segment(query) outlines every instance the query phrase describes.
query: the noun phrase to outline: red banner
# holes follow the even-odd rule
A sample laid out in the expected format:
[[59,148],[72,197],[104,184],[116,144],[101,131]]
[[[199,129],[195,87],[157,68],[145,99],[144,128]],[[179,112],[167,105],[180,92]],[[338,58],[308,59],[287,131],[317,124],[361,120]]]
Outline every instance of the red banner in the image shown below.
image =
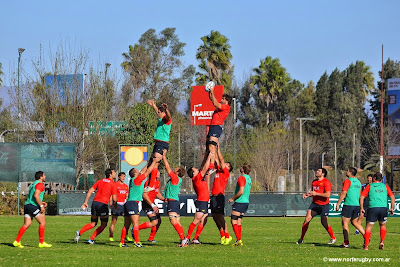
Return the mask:
[[[205,86],[192,86],[193,89],[191,93],[191,125],[209,125],[211,122],[212,115],[215,109],[216,109],[209,98],[209,92],[205,91]],[[224,90],[224,85],[215,85],[214,90],[215,96],[218,102],[221,101]]]

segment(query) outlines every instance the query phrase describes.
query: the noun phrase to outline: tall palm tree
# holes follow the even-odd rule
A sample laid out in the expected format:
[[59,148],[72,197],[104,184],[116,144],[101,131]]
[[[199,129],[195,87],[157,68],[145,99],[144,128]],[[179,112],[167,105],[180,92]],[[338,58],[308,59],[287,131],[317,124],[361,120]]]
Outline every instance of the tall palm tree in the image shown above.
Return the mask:
[[2,74],[3,76],[4,74],[2,70],[2,64],[0,61],[0,87],[1,87],[3,82],[1,78]]
[[[196,59],[200,62],[199,67],[202,72],[196,72],[196,82],[204,85],[207,81],[212,80],[218,84],[225,85],[227,88],[231,86],[231,80],[223,77],[224,75],[228,74],[232,67],[231,65],[232,55],[230,49],[231,48],[228,42],[228,38],[223,35],[217,31],[211,31],[211,35],[204,36],[200,39],[204,42],[198,49],[196,55]],[[224,84],[229,82],[230,84]]]

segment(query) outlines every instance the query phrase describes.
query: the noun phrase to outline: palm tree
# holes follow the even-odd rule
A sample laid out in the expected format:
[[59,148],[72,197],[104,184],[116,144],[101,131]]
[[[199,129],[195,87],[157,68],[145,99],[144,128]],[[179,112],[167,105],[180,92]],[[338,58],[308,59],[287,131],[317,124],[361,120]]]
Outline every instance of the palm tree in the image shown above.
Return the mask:
[[1,78],[2,74],[3,76],[4,74],[2,70],[2,64],[0,61],[0,87],[1,87],[3,82]]
[[285,68],[281,66],[280,62],[278,58],[273,59],[273,58],[269,56],[262,60],[261,60],[258,68],[254,68],[253,71],[256,74],[251,77],[251,85],[256,89],[259,96],[264,102],[265,106],[266,118],[266,125],[268,125],[270,121],[270,113],[272,109],[272,106],[282,92],[284,88],[289,82],[291,79]]
[[200,39],[204,42],[198,49],[196,55],[196,59],[200,62],[199,67],[202,72],[196,72],[196,82],[200,84],[204,84],[208,81],[211,80],[219,84],[225,85],[229,89],[231,85],[232,80],[224,76],[228,74],[232,75],[230,71],[232,68],[231,64],[232,56],[228,42],[228,38],[223,35],[217,31],[211,31],[211,35],[204,36]]

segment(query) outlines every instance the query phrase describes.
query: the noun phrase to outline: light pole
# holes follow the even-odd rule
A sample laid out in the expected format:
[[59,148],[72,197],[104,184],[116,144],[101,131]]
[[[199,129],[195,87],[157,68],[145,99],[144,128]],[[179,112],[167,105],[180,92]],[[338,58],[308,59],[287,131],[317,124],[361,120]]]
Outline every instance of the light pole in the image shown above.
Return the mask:
[[[20,109],[20,64],[22,53],[26,50],[23,48],[18,48],[18,55],[19,53],[18,59],[17,76],[17,105],[18,115],[17,113],[18,119],[18,124],[20,124],[20,116],[21,118]],[[19,130],[17,137],[19,143],[19,141],[20,135],[19,137]],[[18,210],[18,214],[19,216],[19,212]],[[20,127],[20,125],[17,126]]]
[[302,188],[302,172],[303,168],[302,163],[302,125],[307,121],[316,120],[313,118],[296,118],[296,120],[299,120],[300,130],[300,167],[299,184],[299,190],[300,192],[303,191]]
[[233,169],[235,172],[236,168],[236,152],[237,154],[236,148],[237,150],[236,143],[236,98],[233,98],[234,104],[234,160]]
[[193,168],[196,164],[196,144],[197,146],[196,137],[196,132],[195,128],[196,122],[196,108],[198,107],[202,107],[202,104],[196,104],[198,105],[194,105],[193,123],[194,127],[193,126],[194,132],[194,159]]

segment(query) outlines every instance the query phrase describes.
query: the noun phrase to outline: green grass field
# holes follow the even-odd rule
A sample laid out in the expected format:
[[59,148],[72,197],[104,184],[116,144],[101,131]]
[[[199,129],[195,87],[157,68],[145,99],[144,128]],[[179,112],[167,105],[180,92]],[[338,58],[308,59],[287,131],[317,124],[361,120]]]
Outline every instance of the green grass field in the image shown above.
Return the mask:
[[[156,238],[159,243],[151,244],[143,242],[145,248],[118,248],[119,242],[108,242],[108,227],[101,235],[96,238],[96,245],[90,245],[85,242],[93,232],[93,229],[83,234],[79,244],[75,244],[73,240],[75,231],[90,221],[90,216],[47,216],[47,221],[45,241],[54,245],[51,249],[38,249],[38,225],[35,221],[22,238],[23,249],[15,248],[11,244],[14,240],[23,222],[23,216],[0,216],[0,222],[2,233],[0,240],[0,266],[48,266],[67,265],[90,266],[142,266],[146,265],[157,266],[262,266],[291,265],[335,265],[335,263],[325,262],[328,258],[363,258],[373,260],[377,258],[391,258],[382,265],[400,265],[400,218],[389,218],[387,235],[384,250],[379,250],[379,230],[377,224],[373,230],[369,252],[361,249],[363,241],[361,236],[350,235],[350,249],[338,248],[343,240],[340,218],[330,218],[330,223],[338,240],[336,244],[332,246],[326,245],[330,238],[321,225],[318,217],[312,221],[306,236],[304,244],[300,245],[295,244],[300,235],[303,218],[284,217],[270,218],[255,218],[245,217],[243,221],[243,229],[242,238],[245,246],[240,247],[224,246],[219,244],[219,233],[212,218],[207,223],[200,238],[203,244],[184,248],[176,247],[179,237],[166,217],[162,217],[163,221]],[[186,217],[182,219],[182,224],[186,232],[192,218]],[[115,234],[116,240],[120,235],[122,221],[117,222]],[[146,240],[150,231],[146,229],[141,231],[141,240]],[[147,218],[141,218],[142,223]]]

